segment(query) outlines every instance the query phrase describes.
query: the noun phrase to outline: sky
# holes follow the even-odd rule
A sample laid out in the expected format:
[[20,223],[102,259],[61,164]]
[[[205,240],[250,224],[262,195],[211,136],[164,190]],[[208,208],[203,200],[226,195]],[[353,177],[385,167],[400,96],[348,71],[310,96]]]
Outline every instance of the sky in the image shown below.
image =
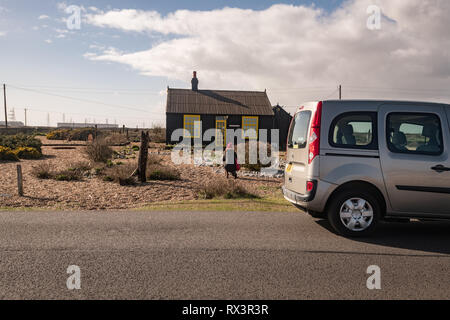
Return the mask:
[[[55,125],[61,121],[112,123],[134,127],[165,125],[165,107],[167,87],[189,88],[193,70],[197,70],[201,89],[266,90],[273,105],[280,104],[292,113],[301,102],[338,97],[337,86],[342,85],[343,99],[399,99],[450,102],[450,36],[450,0],[407,0],[289,1],[244,0],[138,1],[50,1],[0,0],[0,83],[6,83],[8,109],[14,108],[16,120],[23,121],[26,107],[29,125]],[[367,21],[374,21],[370,5],[376,5],[381,13],[379,28],[368,28]],[[74,29],[73,6],[80,10],[80,25]]]

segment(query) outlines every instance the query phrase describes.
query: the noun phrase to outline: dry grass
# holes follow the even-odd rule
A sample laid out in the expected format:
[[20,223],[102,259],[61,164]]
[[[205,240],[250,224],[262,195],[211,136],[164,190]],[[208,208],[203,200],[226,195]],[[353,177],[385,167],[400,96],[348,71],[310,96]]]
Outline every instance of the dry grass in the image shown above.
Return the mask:
[[34,176],[39,179],[52,179],[54,175],[54,169],[52,165],[50,163],[46,162],[42,162],[32,168],[31,173]]
[[37,178],[42,180],[53,179],[59,181],[81,181],[84,177],[86,172],[91,171],[92,167],[91,163],[84,161],[71,162],[66,169],[60,170],[56,170],[50,163],[46,162],[40,163],[32,168],[31,174]]
[[147,167],[147,176],[149,180],[168,181],[176,181],[181,179],[181,175],[180,174],[175,168],[165,166],[158,164],[149,164]]
[[109,145],[106,140],[99,138],[101,139],[97,139],[91,143],[88,143],[85,149],[85,154],[87,155],[88,159],[94,162],[101,162],[105,163],[112,158],[113,152],[112,148]]
[[129,142],[125,135],[123,135],[119,133],[111,133],[111,134],[105,137],[104,139],[107,144],[111,146],[123,146],[128,144]]
[[[17,175],[16,164],[12,162],[0,162],[1,179],[0,194],[9,195],[0,199],[0,207],[19,208],[41,208],[47,210],[55,209],[66,210],[84,210],[127,209],[145,206],[156,202],[169,204],[176,201],[188,201],[199,199],[199,187],[210,181],[225,178],[222,168],[199,167],[192,165],[171,165],[170,153],[163,153],[154,158],[160,146],[156,146],[150,150],[149,159],[153,159],[163,165],[178,170],[182,179],[177,181],[151,182],[132,187],[122,187],[119,183],[104,182],[107,171],[133,163],[131,170],[136,168],[136,160],[128,159],[120,159],[123,164],[117,167],[117,159],[113,168],[106,168],[106,163],[97,163],[88,159],[83,151],[84,147],[78,146],[74,149],[62,150],[56,150],[51,146],[43,146],[43,153],[47,156],[40,160],[22,160],[21,164],[23,169],[25,198],[17,196]],[[261,199],[246,199],[228,200],[223,196],[205,202],[214,201],[221,202],[213,205],[219,209],[229,206],[239,209],[244,200],[249,210],[254,210],[253,201],[259,201],[274,196],[276,189],[282,201],[281,189],[282,179],[252,178],[242,178],[236,181],[253,193],[260,195]],[[42,171],[51,173],[84,166],[74,164],[74,162],[90,162],[93,168],[89,171],[84,172],[82,181],[76,182],[57,181],[52,178],[48,180],[39,179],[31,173],[38,170],[32,168],[47,163],[47,169]],[[122,149],[115,146],[114,150],[118,151]],[[126,178],[130,171],[125,174]],[[65,142],[68,146],[72,144]]]
[[137,163],[128,163],[120,165],[116,165],[106,169],[104,172],[103,181],[110,182],[115,182],[121,185],[132,185],[136,184],[136,179],[131,176],[137,167]]
[[166,137],[166,129],[161,127],[162,126],[155,126],[154,128],[150,130],[150,141],[156,143],[165,143]]
[[209,181],[199,188],[199,197],[203,199],[225,198],[226,199],[255,199],[260,197],[251,191],[245,186],[233,180],[229,180],[222,178],[218,179],[212,180]]
[[161,156],[153,154],[149,154],[148,161],[148,166],[155,165],[160,165],[163,160]]

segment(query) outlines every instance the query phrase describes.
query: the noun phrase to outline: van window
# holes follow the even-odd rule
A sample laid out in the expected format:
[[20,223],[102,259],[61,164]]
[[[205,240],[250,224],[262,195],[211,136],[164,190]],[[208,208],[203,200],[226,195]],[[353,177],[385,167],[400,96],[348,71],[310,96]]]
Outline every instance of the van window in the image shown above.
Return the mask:
[[442,130],[440,120],[438,116],[434,114],[420,113],[392,113],[388,115],[387,122],[387,131],[388,147],[390,151],[397,153],[405,153],[431,155],[440,155],[443,151],[443,145]]
[[330,129],[330,145],[334,147],[341,148],[364,149],[377,149],[376,132],[376,113],[368,112],[353,112],[351,113],[345,113],[337,117],[333,122]]
[[307,147],[307,138],[310,120],[312,115],[312,111],[303,111],[296,114],[294,120],[289,136],[288,144],[290,148],[294,148],[299,149]]

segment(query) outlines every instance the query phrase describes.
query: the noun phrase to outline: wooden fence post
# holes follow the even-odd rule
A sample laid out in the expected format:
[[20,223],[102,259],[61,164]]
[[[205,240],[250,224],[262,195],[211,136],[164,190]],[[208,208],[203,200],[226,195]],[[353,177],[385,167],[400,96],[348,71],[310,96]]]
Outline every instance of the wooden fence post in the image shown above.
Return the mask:
[[146,175],[146,171],[148,158],[148,151],[149,137],[149,133],[142,130],[141,135],[141,143],[139,155],[138,171],[139,175],[139,181],[143,183],[147,181]]
[[18,192],[19,196],[23,196],[24,195],[23,190],[23,180],[22,169],[21,165],[17,165],[17,176],[18,188]]

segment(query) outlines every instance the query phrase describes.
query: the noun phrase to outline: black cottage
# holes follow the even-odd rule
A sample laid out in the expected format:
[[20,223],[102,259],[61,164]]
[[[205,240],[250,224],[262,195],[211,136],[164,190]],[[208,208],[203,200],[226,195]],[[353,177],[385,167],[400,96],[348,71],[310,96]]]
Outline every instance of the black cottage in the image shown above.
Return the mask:
[[[253,129],[257,132],[256,136],[248,137],[251,139],[259,139],[258,133],[260,129],[268,129],[268,141],[270,142],[270,131],[274,126],[274,112],[266,92],[250,91],[206,90],[198,90],[198,81],[196,72],[194,72],[192,83],[192,89],[176,89],[168,88],[166,112],[166,140],[167,144],[174,144],[179,142],[181,138],[176,141],[171,140],[172,134],[176,129],[185,128],[189,133],[189,137],[184,138],[196,138],[202,136],[207,129],[216,129],[216,143],[221,145],[227,143],[219,137],[225,137],[225,129],[239,129],[246,130]],[[194,122],[201,122],[202,132],[195,132],[194,127]]]

